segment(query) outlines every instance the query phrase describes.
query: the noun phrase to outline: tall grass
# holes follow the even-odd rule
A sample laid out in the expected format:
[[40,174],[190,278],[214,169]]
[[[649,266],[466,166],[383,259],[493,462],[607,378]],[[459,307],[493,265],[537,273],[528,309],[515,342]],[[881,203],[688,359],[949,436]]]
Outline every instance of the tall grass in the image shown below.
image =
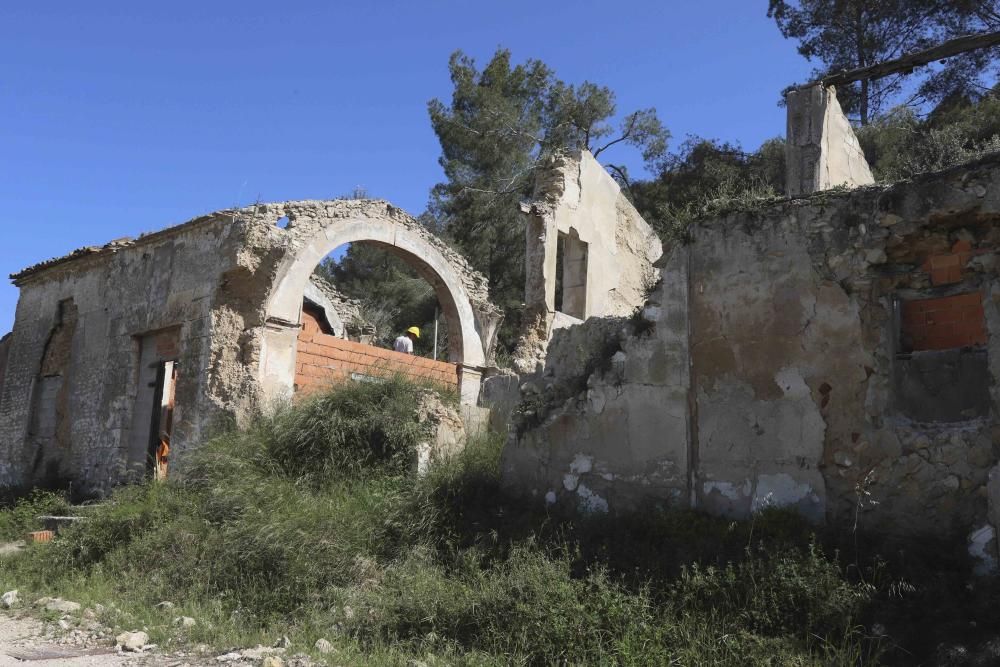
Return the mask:
[[[26,555],[0,561],[0,587],[21,589],[23,595],[63,595],[87,604],[111,605],[103,620],[124,630],[144,625],[161,645],[206,641],[220,648],[290,637],[299,651],[324,636],[337,647],[335,664],[403,664],[414,658],[433,664],[502,665],[596,664],[769,665],[870,665],[892,656],[893,640],[871,636],[872,615],[890,595],[892,578],[853,575],[801,519],[769,510],[750,523],[724,521],[689,512],[654,510],[624,517],[559,518],[504,496],[499,484],[500,438],[493,436],[472,441],[463,453],[418,479],[411,464],[414,450],[426,433],[413,416],[420,389],[398,378],[385,383],[347,385],[204,443],[186,480],[122,488],[86,522],[69,528],[51,544],[32,547]],[[184,614],[199,619],[196,627],[177,631],[170,617]],[[178,606],[168,613],[155,608],[164,599]]]

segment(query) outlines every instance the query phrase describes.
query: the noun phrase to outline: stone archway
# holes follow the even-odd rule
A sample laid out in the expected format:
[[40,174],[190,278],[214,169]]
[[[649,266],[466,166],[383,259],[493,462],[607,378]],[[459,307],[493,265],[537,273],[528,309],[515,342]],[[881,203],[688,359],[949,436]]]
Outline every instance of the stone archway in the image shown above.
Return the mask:
[[349,243],[364,242],[374,244],[400,257],[415,269],[435,290],[448,326],[449,360],[459,365],[461,398],[463,403],[475,403],[478,399],[481,376],[491,358],[493,345],[501,317],[498,309],[489,302],[486,279],[468,265],[467,261],[408,214],[384,201],[362,200],[338,200],[334,201],[303,201],[260,205],[254,213],[275,221],[287,217],[288,223],[282,231],[286,241],[282,257],[277,261],[272,287],[266,301],[259,377],[265,396],[270,398],[287,397],[292,393],[297,342],[303,296],[309,279],[318,263],[336,248]]

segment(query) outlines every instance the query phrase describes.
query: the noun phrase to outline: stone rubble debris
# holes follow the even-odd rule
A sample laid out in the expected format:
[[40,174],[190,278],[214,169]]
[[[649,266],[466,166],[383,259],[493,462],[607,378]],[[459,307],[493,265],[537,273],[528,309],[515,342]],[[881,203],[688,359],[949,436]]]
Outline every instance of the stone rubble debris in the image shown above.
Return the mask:
[[147,633],[143,631],[134,631],[132,632],[123,632],[116,637],[116,645],[122,650],[128,652],[141,652],[149,643],[149,637]]
[[0,607],[6,609],[10,609],[20,604],[19,594],[18,590],[12,590],[3,594],[0,598]]

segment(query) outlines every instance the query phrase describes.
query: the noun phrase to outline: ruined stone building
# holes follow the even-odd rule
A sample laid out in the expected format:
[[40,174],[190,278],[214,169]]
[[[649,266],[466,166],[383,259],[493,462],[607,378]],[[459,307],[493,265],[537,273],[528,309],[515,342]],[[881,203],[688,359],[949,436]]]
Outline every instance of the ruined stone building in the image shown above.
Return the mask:
[[[157,233],[89,248],[25,269],[12,277],[21,292],[13,331],[0,345],[0,488],[19,488],[47,481],[70,482],[79,493],[97,493],[124,481],[152,473],[157,448],[168,444],[172,469],[182,474],[186,453],[217,426],[242,418],[298,391],[338,379],[365,379],[385,370],[400,370],[458,388],[465,403],[475,404],[500,316],[488,299],[486,281],[467,262],[408,215],[383,201],[306,201],[262,205],[207,215]],[[371,242],[405,259],[434,287],[447,322],[450,364],[404,355],[343,339],[348,304],[311,277],[316,266],[331,250],[350,242]]]
[[[215,213],[156,233],[81,250],[13,275],[21,294],[13,333],[0,341],[0,487],[23,487],[49,479],[72,481],[79,491],[96,492],[155,471],[157,447],[169,444],[171,475],[184,473],[185,455],[218,425],[334,381],[365,381],[389,369],[457,388],[464,404],[492,410],[494,427],[509,430],[501,470],[506,488],[542,503],[585,511],[619,511],[654,505],[691,507],[739,518],[767,506],[790,506],[818,522],[853,518],[894,531],[962,535],[984,563],[996,559],[1000,508],[998,404],[1000,367],[1000,155],[893,185],[877,185],[831,87],[795,91],[788,98],[787,182],[793,196],[714,216],[692,225],[685,239],[663,244],[589,152],[555,158],[538,170],[534,197],[521,205],[526,222],[525,325],[512,371],[495,368],[493,345],[501,314],[490,304],[485,278],[408,215],[383,201],[311,201],[270,204]],[[371,242],[408,261],[434,288],[448,324],[448,363],[377,349],[351,337],[352,304],[312,276],[315,267],[331,250],[350,242]]]
[[[161,450],[168,452],[171,473],[183,474],[186,452],[227,420],[240,420],[275,401],[341,381],[364,381],[397,371],[457,390],[473,419],[483,374],[492,373],[493,346],[501,314],[489,301],[486,280],[459,255],[404,212],[382,201],[306,201],[269,204],[211,214],[159,232],[87,249],[25,269],[11,277],[21,292],[13,333],[0,342],[0,487],[24,487],[44,482],[72,483],[80,493],[99,493],[116,484],[157,472]],[[559,192],[576,183],[572,196],[550,196],[559,231],[574,242],[567,268],[585,291],[572,297],[574,322],[590,315],[621,314],[642,304],[660,252],[659,242],[597,162],[588,153],[545,174],[562,173]],[[335,248],[354,241],[374,244],[405,260],[434,288],[448,328],[448,362],[397,353],[348,339],[356,305],[312,274],[317,264]],[[554,246],[539,253],[552,260],[542,268],[551,302],[557,253]],[[559,207],[581,209],[570,221]]]
[[865,527],[904,533],[961,536],[987,567],[997,562],[996,530],[1000,525],[1000,431],[998,427],[1000,358],[1000,155],[889,186],[871,186],[871,174],[831,89],[790,98],[789,183],[803,195],[717,215],[691,226],[687,239],[669,244],[657,264],[661,280],[636,318],[595,318],[553,334],[541,372],[522,377],[522,401],[514,413],[503,463],[505,485],[542,503],[588,511],[613,511],[655,505],[692,507],[728,517],[745,517],[766,506],[790,506],[817,521],[853,521],[856,514]]

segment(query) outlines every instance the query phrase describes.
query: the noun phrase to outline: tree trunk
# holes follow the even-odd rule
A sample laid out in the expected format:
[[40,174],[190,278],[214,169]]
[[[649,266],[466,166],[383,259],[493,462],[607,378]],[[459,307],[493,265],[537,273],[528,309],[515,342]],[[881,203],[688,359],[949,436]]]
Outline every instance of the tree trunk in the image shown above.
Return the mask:
[[865,126],[869,124],[869,89],[870,81],[864,78],[861,82],[860,111],[860,118],[862,126]]
[[[858,67],[863,67],[868,64],[864,48],[865,36],[865,23],[864,10],[861,2],[856,3],[855,26],[855,42]],[[860,118],[862,126],[868,125],[869,120],[869,105],[870,83],[869,79],[862,79],[861,84],[860,107]]]

